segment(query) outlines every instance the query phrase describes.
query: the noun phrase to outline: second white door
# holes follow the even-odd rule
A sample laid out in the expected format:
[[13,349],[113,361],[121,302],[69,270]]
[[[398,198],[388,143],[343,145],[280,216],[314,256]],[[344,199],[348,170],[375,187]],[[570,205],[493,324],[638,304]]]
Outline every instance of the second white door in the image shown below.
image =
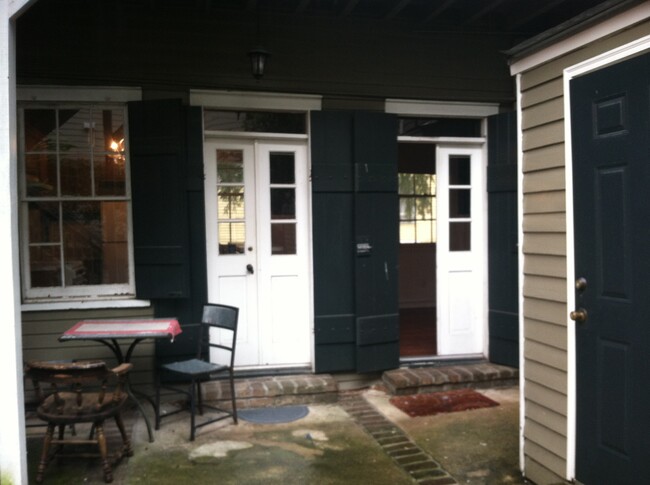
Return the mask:
[[242,367],[306,365],[311,362],[310,317],[308,178],[306,147],[304,143],[285,142],[237,141],[207,140],[204,148],[208,293],[209,301],[240,307],[239,330],[235,366]]

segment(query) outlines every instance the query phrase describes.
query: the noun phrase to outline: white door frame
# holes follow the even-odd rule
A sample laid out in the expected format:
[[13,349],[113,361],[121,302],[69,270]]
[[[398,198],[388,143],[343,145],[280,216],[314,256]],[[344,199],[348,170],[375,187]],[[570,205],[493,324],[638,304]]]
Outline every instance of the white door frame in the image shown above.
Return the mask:
[[[573,78],[599,70],[615,63],[650,50],[650,36],[646,36],[632,42],[606,52],[564,69],[563,74],[564,107],[565,169],[566,218],[567,290],[567,309],[571,310],[576,306],[574,285],[575,275],[573,180],[573,173],[570,83]],[[576,341],[574,322],[570,320],[567,310],[566,322],[567,334],[567,459],[566,479],[575,480],[575,466],[577,438],[576,434],[577,414],[577,378]]]
[[[306,302],[307,325],[305,350],[307,357],[299,362],[284,364],[272,364],[273,368],[290,367],[303,367],[307,365],[313,368],[313,324],[314,320],[313,303],[312,233],[311,218],[311,195],[309,177],[310,163],[308,139],[307,135],[263,134],[258,133],[222,132],[205,132],[204,151],[207,161],[207,147],[215,142],[222,143],[226,146],[247,145],[252,149],[252,157],[257,160],[262,150],[277,146],[280,151],[293,147],[302,147],[304,151],[304,173],[305,183],[303,197],[305,201],[302,209],[306,227],[303,228],[303,246],[306,250],[306,254],[302,255],[306,270],[307,286],[306,291],[307,295]],[[256,176],[254,199],[254,208],[256,215],[261,213],[262,208],[259,198],[259,180]],[[239,367],[263,367],[270,356],[261,348],[259,363],[254,365]],[[208,267],[215,264],[216,256],[208,246],[207,261]],[[208,272],[208,291],[214,292],[215,282]],[[264,345],[263,339],[269,337],[265,329],[261,329],[258,345]],[[216,222],[206,220],[206,231],[216,230]],[[259,268],[256,263],[252,263],[254,267],[256,282]],[[256,234],[256,247],[260,244],[261,234]],[[206,190],[206,205],[210,203],[208,199],[209,195]],[[210,244],[208,240],[210,238],[207,234],[206,245]],[[255,254],[261,248],[254,247]],[[206,186],[210,181],[206,179]],[[259,310],[254,308],[255,314]],[[260,288],[258,283],[255,288]],[[260,300],[258,295],[255,300]]]

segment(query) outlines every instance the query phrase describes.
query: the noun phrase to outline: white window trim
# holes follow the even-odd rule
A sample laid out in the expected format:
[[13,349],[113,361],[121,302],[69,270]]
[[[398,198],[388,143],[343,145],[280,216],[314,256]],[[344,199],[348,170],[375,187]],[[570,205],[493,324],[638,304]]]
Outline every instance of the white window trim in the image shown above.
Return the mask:
[[[575,276],[573,176],[570,81],[576,77],[598,70],[636,55],[650,50],[650,35],[636,40],[564,69],[563,74],[565,155],[566,232],[567,276],[567,309],[573,309],[576,305],[574,285]],[[567,380],[567,460],[566,479],[575,480],[575,469],[577,437],[576,427],[577,423],[577,365],[575,327],[575,322],[571,321],[567,313],[566,321],[567,335]],[[646,5],[650,10],[650,4]]]
[[[84,287],[76,286],[74,295],[66,296],[65,292],[57,291],[53,294],[50,288],[28,289],[29,277],[26,271],[21,275],[24,295],[20,310],[29,311],[56,310],[90,308],[146,307],[150,305],[149,301],[135,299],[135,277],[133,247],[133,225],[131,209],[127,215],[127,223],[131,243],[129,247],[129,277],[130,283],[117,285],[96,285]],[[18,86],[17,91],[17,101],[37,104],[41,103],[74,104],[84,103],[122,105],[129,101],[140,101],[142,97],[141,88],[103,87],[35,86]],[[131,204],[131,195],[130,174],[126,173],[126,199]],[[20,190],[18,195],[21,206],[24,192],[24,176],[20,172],[19,177]],[[26,224],[21,223],[20,234],[20,246],[27,240]],[[125,134],[127,159],[129,159],[128,128],[128,119],[125,119]],[[27,258],[27,251],[23,249],[21,258],[24,269],[28,267]],[[26,220],[25,208],[21,207],[21,220]]]
[[259,92],[221,91],[197,90],[190,90],[190,106],[201,106],[205,108],[216,108],[226,110],[263,110],[286,111],[320,111],[322,104],[322,96],[313,95],[287,94]]

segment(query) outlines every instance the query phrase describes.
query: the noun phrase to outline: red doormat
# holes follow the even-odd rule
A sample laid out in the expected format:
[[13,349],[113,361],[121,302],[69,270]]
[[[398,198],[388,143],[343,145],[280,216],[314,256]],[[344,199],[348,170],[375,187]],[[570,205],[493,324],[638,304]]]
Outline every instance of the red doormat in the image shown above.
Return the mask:
[[401,396],[397,396],[390,399],[390,403],[412,417],[421,416],[434,415],[440,413],[461,411],[482,408],[498,406],[498,403],[471,389],[462,389],[458,390]]

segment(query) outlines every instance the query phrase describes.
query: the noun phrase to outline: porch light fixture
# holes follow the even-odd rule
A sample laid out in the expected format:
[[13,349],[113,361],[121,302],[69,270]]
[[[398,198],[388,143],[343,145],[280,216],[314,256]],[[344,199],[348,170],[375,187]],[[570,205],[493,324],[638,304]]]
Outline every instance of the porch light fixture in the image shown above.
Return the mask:
[[248,52],[251,63],[252,74],[257,80],[261,79],[264,73],[265,65],[267,60],[270,56],[270,54],[265,48],[260,46],[256,46]]

